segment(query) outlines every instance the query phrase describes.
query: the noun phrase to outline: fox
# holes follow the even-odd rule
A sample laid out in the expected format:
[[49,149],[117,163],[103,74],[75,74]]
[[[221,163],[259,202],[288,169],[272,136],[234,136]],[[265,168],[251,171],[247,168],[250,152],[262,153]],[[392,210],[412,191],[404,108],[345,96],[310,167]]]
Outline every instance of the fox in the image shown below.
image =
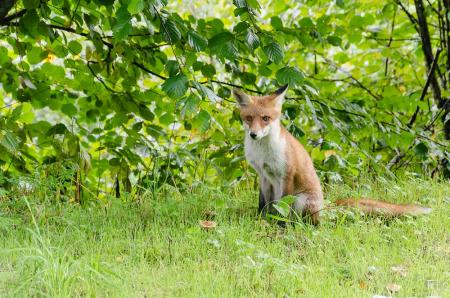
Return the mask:
[[[232,92],[238,104],[241,118],[245,132],[244,143],[244,149],[246,160],[257,173],[259,177],[259,196],[258,213],[264,215],[285,196],[292,195],[295,199],[291,207],[293,212],[315,225],[319,224],[324,200],[319,177],[314,167],[313,161],[305,148],[281,123],[282,107],[288,88],[287,84],[269,95],[257,96],[252,96],[236,88]],[[394,204],[372,199],[357,199],[347,198],[335,201],[335,205],[356,208],[367,214],[379,214],[388,216],[415,215],[431,213],[431,209],[423,206]]]

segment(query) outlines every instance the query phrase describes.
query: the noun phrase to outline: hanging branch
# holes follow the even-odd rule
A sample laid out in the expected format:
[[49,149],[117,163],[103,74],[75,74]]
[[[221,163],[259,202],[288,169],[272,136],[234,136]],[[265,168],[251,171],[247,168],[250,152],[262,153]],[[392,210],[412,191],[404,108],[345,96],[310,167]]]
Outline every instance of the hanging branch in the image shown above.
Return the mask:
[[356,86],[364,90],[372,97],[377,100],[381,100],[382,98],[383,97],[377,94],[372,91],[360,81],[352,75],[347,71],[343,69],[337,65],[332,61],[325,57],[321,55],[323,59],[324,59],[326,63],[333,67],[337,70],[347,75],[349,79],[350,79],[354,82]]
[[398,0],[394,1],[398,4],[408,17],[413,25],[417,32],[419,32],[419,30],[417,26],[418,22],[416,18],[412,15],[411,14],[402,3],[400,0]]
[[[423,101],[424,98],[426,94],[431,81],[432,74],[433,74],[437,66],[437,62],[442,49],[438,48],[434,57],[431,67],[430,71],[428,73],[427,79],[424,87],[421,94],[419,101]],[[415,121],[416,121],[418,113],[419,113],[420,109],[419,105],[417,105],[416,109],[409,122],[407,125],[410,129]]]
[[[397,11],[397,7],[394,11],[394,12],[391,25],[390,35],[389,40],[387,46],[387,48],[391,48],[390,47],[393,41],[393,35],[395,27],[395,22]],[[386,77],[388,73],[389,62],[390,60],[388,56],[385,60],[385,71],[384,73],[385,77]]]
[[446,39],[447,58],[446,69],[448,74],[450,75],[450,0],[443,0],[445,9],[445,15],[444,13],[446,26],[444,26],[445,30],[444,31],[444,36]]
[[2,0],[2,3],[0,3],[0,23],[2,23],[7,15],[14,5],[16,1],[17,0]]
[[13,20],[21,17],[25,14],[27,10],[25,9],[23,9],[18,12],[6,17],[1,17],[0,20],[0,26],[5,26],[9,25],[12,20],[13,22]]
[[[426,18],[424,6],[422,0],[415,0],[416,11],[418,20],[419,31],[422,43],[422,49],[424,53],[425,57],[426,65],[430,72],[433,61],[432,46],[431,47],[430,35]],[[441,90],[435,75],[432,71],[431,73],[430,82],[432,87],[433,93],[435,100],[439,103],[442,101]]]

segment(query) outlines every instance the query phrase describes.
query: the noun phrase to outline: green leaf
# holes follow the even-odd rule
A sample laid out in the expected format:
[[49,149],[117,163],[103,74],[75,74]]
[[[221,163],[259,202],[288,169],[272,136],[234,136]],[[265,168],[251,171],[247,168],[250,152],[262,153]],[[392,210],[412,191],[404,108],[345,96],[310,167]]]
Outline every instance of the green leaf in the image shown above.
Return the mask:
[[290,125],[289,127],[289,131],[294,137],[299,138],[303,137],[305,134],[305,132],[299,127],[295,125]]
[[155,116],[154,115],[149,109],[148,107],[142,104],[140,104],[139,107],[139,113],[143,119],[144,119],[148,121],[153,121]]
[[278,202],[283,202],[285,204],[290,205],[294,203],[297,199],[297,197],[293,195],[288,195],[283,197],[282,197],[280,201]]
[[119,158],[111,158],[108,163],[110,163],[108,164],[112,167],[118,167],[120,164],[121,163]]
[[264,52],[271,61],[277,64],[282,61],[282,60],[284,56],[283,50],[280,44],[276,42],[272,42],[262,48]]
[[210,114],[206,111],[205,110],[201,110],[194,119],[193,122],[193,127],[196,128],[202,133],[206,132],[209,129],[210,125],[211,118]]
[[180,72],[180,68],[179,63],[175,60],[168,60],[165,66],[165,70],[169,75],[171,77],[176,75]]
[[16,136],[11,132],[9,131],[0,131],[0,145],[4,147],[7,151],[14,155],[16,155],[18,150],[19,150],[19,143]]
[[133,14],[137,14],[141,12],[144,8],[145,7],[145,3],[144,0],[131,0],[129,4],[128,5],[127,9],[129,13],[133,15]]
[[258,10],[260,9],[260,5],[258,1],[256,0],[246,0],[248,7]]
[[9,123],[13,123],[17,121],[20,117],[22,113],[23,107],[24,106],[20,105],[12,111],[11,115],[8,117],[8,121]]
[[127,114],[123,113],[116,113],[113,117],[107,120],[105,125],[105,129],[109,130],[110,129],[118,127],[126,123],[128,120]]
[[213,53],[221,57],[232,59],[236,58],[238,56],[239,52],[234,43],[235,37],[230,32],[224,31],[214,36],[210,39],[208,43]]
[[256,82],[256,75],[255,75],[252,73],[247,72],[243,72],[240,76],[243,83],[248,85],[255,84]]
[[329,43],[334,46],[341,46],[342,41],[340,37],[332,35],[333,36],[328,36],[327,39],[328,43]]
[[129,12],[128,11],[126,6],[121,6],[117,11],[116,16],[116,20],[115,24],[112,29],[113,31],[114,38],[117,40],[121,40],[127,37],[129,33],[130,33],[132,28],[131,23],[131,16]]
[[150,124],[145,127],[146,132],[155,138],[166,135],[166,134],[163,128],[157,125]]
[[259,47],[260,43],[260,41],[258,35],[251,29],[247,29],[245,37],[245,40],[248,46],[253,50]]
[[313,28],[314,26],[314,24],[310,17],[304,17],[306,18],[302,18],[299,22],[299,26],[302,28]]
[[159,123],[165,125],[166,127],[170,124],[174,122],[175,119],[174,118],[173,114],[169,112],[167,112],[165,113],[159,117]]
[[235,33],[239,33],[242,32],[248,28],[249,28],[249,24],[247,22],[243,21],[244,22],[240,22],[235,26],[234,26],[233,30]]
[[35,117],[32,106],[30,103],[23,103],[22,106],[22,111],[19,120],[24,123],[28,124],[32,123]]
[[53,48],[53,53],[59,58],[63,58],[67,56],[69,52],[65,47],[59,45]]
[[197,82],[193,82],[194,85],[197,90],[198,90],[200,95],[204,98],[209,98],[211,101],[216,102],[221,100],[221,98],[216,95],[212,90],[202,84],[201,84]]
[[205,63],[199,62],[201,61],[197,61],[193,63],[192,67],[194,71],[198,71],[202,69],[204,64]]
[[65,104],[61,107],[61,111],[65,114],[71,117],[76,116],[78,112],[77,108],[74,105],[70,103],[66,104]]
[[234,35],[229,32],[225,31],[224,31],[213,36],[208,42],[210,47],[214,47],[223,45],[225,43],[230,42],[234,40]]
[[274,204],[273,206],[280,214],[282,216],[286,218],[289,216],[290,210],[289,205],[285,204],[280,202],[279,204]]
[[196,51],[201,51],[205,49],[208,45],[208,40],[207,40],[202,36],[196,32],[192,30],[189,30],[187,34],[188,40],[188,44]]
[[277,16],[273,16],[275,17],[271,17],[271,24],[274,29],[279,30],[283,29],[283,25],[282,20]]
[[68,47],[70,51],[73,55],[79,55],[82,50],[82,45],[78,42],[74,40],[73,40],[69,42]]
[[34,9],[38,8],[40,4],[40,0],[23,0],[23,4],[25,8],[30,9]]
[[25,33],[31,36],[31,37],[35,37],[39,34],[37,28],[38,28],[37,24],[40,22],[39,17],[36,12],[36,10],[27,10],[27,11],[24,16],[20,19],[20,27],[23,31]]
[[63,67],[59,66],[49,63],[44,63],[41,68],[42,72],[54,79],[61,80],[65,78],[65,71]]
[[337,7],[338,6],[341,8],[345,8],[345,1],[343,0],[336,0]]
[[202,67],[201,71],[204,76],[208,78],[212,78],[216,73],[216,71],[213,65],[207,64],[206,64]]
[[362,27],[364,24],[364,18],[362,16],[356,15],[352,17],[349,24],[351,28],[352,27]]
[[295,67],[284,67],[280,69],[276,72],[276,77],[279,83],[284,84],[288,84],[293,87],[299,85],[303,82],[304,78],[304,74]]
[[162,89],[169,97],[174,98],[179,98],[183,96],[186,92],[188,88],[188,82],[187,77],[183,74],[179,74],[179,75],[172,77],[168,78],[162,85]]
[[[36,64],[42,61],[47,55],[44,54],[46,53],[42,51],[41,48],[37,47],[32,47],[32,49],[31,50],[27,52],[27,59],[30,64]],[[0,55],[1,57],[1,53]]]
[[245,0],[233,0],[233,4],[237,7],[239,8],[243,8],[247,7],[247,1]]
[[62,123],[58,123],[50,128],[46,133],[47,136],[59,135],[63,135],[64,134],[69,131],[68,130],[67,127],[63,124]]
[[272,72],[272,71],[269,67],[262,65],[263,66],[259,66],[258,70],[260,75],[267,77],[271,76]]
[[198,110],[198,107],[200,102],[200,98],[197,96],[193,94],[190,94],[185,100],[183,104],[183,107],[181,111],[182,116],[184,117],[184,116],[193,114],[194,112]]
[[425,159],[427,157],[428,153],[429,150],[427,146],[424,142],[421,142],[415,146],[414,149],[415,152],[420,158]]
[[8,55],[8,51],[5,47],[1,47],[0,45],[0,65],[4,65],[5,64],[9,61],[10,61],[10,59]]
[[173,44],[177,42],[181,39],[181,33],[176,24],[170,19],[163,19],[161,22],[160,30],[163,34],[167,42]]

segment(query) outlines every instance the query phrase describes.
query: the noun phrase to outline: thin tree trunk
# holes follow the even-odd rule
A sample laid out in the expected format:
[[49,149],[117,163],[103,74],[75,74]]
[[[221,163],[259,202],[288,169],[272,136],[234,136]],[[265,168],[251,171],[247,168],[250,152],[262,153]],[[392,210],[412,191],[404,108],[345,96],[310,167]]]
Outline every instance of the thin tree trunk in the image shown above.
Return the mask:
[[116,175],[115,184],[115,194],[116,198],[120,198],[120,185],[118,177],[118,175]]
[[14,5],[16,1],[17,0],[1,0],[0,7],[0,20],[3,20],[8,14],[11,9]]
[[[446,49],[447,57],[446,70],[447,76],[446,78],[450,80],[450,14],[450,0],[443,0],[445,9],[444,18],[445,16],[445,21],[443,22],[445,39],[446,39]],[[450,114],[450,98],[446,99],[444,105],[446,106],[441,108],[445,109],[442,118],[444,122],[444,126],[445,138],[450,141],[450,118],[446,122],[445,120],[448,114]],[[447,88],[448,83],[447,80],[444,84],[444,88]]]
[[[431,70],[433,59],[433,54],[430,37],[429,31],[424,9],[423,0],[414,0],[415,4],[419,29],[422,45],[422,47],[425,57],[426,64],[428,72]],[[434,97],[438,104],[441,103],[442,100],[440,87],[434,73],[431,73],[430,81],[432,88]]]
[[[422,43],[422,47],[425,57],[428,73],[431,70],[433,61],[433,54],[429,30],[425,13],[424,5],[422,0],[414,0],[416,9],[418,26],[421,39]],[[431,72],[430,82],[432,89],[434,98],[439,108],[444,111],[442,118],[444,125],[444,131],[445,137],[448,141],[450,138],[450,120],[445,121],[447,114],[450,113],[450,107],[449,100],[442,97],[441,88],[437,80],[434,72]],[[448,29],[448,17],[447,13],[449,9],[448,6],[450,4],[450,0],[444,0],[446,9],[446,16],[447,38],[449,34]],[[449,55],[449,47],[447,42],[447,58]],[[447,72],[449,66],[447,62]],[[443,85],[446,85],[443,80]]]

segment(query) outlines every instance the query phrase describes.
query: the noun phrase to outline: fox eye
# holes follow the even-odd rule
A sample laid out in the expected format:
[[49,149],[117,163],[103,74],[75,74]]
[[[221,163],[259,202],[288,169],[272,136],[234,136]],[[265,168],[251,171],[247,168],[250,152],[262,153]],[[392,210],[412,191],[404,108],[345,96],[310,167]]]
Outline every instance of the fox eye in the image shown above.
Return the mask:
[[253,117],[251,116],[246,116],[245,119],[247,122],[251,122],[253,119]]
[[262,120],[266,122],[270,120],[270,117],[268,116],[262,116]]

